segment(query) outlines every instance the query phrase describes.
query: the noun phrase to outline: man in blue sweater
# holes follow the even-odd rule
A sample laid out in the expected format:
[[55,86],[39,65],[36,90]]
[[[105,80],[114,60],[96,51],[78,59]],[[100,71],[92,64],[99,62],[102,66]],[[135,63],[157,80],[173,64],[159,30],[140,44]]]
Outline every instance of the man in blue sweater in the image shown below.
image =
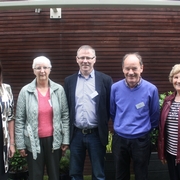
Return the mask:
[[125,55],[122,62],[122,67],[125,79],[119,81],[113,84],[111,90],[110,109],[111,117],[113,121],[114,132],[113,141],[113,151],[115,162],[116,176],[116,180],[130,180],[130,164],[131,158],[133,161],[134,171],[136,180],[147,180],[148,170],[148,166],[151,150],[150,132],[154,128],[158,126],[159,114],[159,98],[158,91],[156,86],[141,78],[141,74],[143,71],[143,64],[141,56],[137,53],[131,53]]

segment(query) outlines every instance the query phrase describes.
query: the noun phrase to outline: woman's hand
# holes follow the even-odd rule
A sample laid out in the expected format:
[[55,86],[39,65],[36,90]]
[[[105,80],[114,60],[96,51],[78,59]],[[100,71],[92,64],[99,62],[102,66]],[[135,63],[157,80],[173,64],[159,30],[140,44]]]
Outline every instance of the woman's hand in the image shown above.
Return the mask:
[[164,160],[161,160],[162,164],[166,164],[167,163],[166,159],[162,159]]
[[19,152],[22,157],[26,157],[27,155],[26,150],[24,149],[20,150],[19,151]]
[[12,158],[14,155],[16,150],[15,149],[15,145],[14,144],[10,144],[9,153],[9,158]]
[[62,144],[61,147],[62,153],[62,157],[64,155],[66,151],[69,147],[69,145]]

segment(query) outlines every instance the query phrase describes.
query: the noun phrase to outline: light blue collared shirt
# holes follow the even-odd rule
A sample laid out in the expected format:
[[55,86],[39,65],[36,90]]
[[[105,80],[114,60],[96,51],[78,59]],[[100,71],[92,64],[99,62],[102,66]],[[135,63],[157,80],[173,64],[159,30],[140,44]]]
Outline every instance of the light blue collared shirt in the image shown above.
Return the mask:
[[96,103],[94,100],[94,99],[97,94],[97,93],[95,90],[95,78],[94,69],[90,74],[88,78],[86,78],[82,75],[80,71],[79,70],[78,76],[76,88],[75,97],[76,104],[75,107],[76,114],[75,117],[75,123],[74,123],[76,127],[83,129],[83,128],[87,128],[88,129],[97,127],[97,121],[96,112],[96,108],[95,110]]

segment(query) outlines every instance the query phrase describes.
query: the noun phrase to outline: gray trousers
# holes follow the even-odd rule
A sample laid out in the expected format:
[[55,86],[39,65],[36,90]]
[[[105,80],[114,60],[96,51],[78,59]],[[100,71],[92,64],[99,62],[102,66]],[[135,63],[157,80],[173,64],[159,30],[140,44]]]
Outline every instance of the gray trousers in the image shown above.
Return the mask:
[[34,160],[31,152],[27,151],[28,156],[27,157],[28,166],[29,174],[29,180],[43,180],[44,172],[46,166],[46,169],[49,180],[59,180],[59,164],[61,155],[61,151],[60,149],[52,151],[52,145],[53,137],[51,136],[52,137],[40,138],[40,146],[41,150],[40,154],[37,155],[37,159],[35,160]]

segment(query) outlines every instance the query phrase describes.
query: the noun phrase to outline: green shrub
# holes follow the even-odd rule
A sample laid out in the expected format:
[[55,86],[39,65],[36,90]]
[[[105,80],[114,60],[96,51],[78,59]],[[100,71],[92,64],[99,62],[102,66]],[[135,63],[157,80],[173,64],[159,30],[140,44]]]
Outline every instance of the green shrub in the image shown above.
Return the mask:
[[60,174],[68,174],[69,172],[70,157],[70,150],[68,150],[70,149],[66,150],[65,155],[61,157],[60,164],[59,163]]
[[9,171],[12,172],[18,172],[27,171],[28,167],[27,168],[27,163],[26,158],[22,157],[21,156],[18,150],[17,149],[13,157],[9,159]]

